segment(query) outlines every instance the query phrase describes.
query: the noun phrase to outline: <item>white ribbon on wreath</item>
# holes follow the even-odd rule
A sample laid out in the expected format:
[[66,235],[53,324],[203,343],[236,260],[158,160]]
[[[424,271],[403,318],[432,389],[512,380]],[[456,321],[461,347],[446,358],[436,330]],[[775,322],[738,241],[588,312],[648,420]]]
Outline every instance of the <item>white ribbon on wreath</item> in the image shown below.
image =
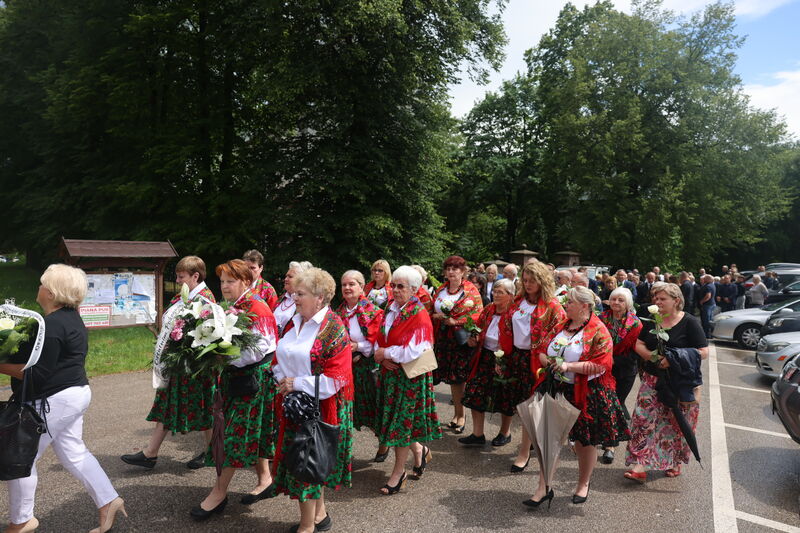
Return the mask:
[[42,352],[45,334],[45,325],[43,317],[37,312],[18,307],[10,303],[0,305],[0,309],[6,313],[13,316],[17,316],[35,319],[39,326],[34,342],[33,348],[27,362],[24,367],[23,371],[35,365],[38,361]]

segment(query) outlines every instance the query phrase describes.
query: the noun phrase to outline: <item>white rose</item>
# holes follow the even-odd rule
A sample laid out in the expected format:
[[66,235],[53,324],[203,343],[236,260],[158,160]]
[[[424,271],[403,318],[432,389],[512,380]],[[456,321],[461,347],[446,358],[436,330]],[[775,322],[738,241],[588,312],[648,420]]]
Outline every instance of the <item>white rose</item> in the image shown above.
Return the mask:
[[184,283],[182,284],[181,293],[180,291],[181,298],[184,304],[186,304],[189,302],[189,298],[190,290],[188,286],[188,284]]
[[470,300],[466,300],[464,303],[464,307],[469,308],[475,307],[473,306],[475,305],[474,301]]
[[15,323],[12,319],[8,318],[4,318],[0,319],[0,331],[13,329],[15,327]]
[[501,358],[505,355],[503,350],[498,350],[494,352],[495,359],[496,358],[500,359]]
[[648,307],[647,309],[650,314],[657,314],[659,310],[658,306],[654,304],[649,306]]
[[556,339],[556,345],[561,347],[566,346],[569,344],[569,340],[564,337],[558,337],[560,338]]

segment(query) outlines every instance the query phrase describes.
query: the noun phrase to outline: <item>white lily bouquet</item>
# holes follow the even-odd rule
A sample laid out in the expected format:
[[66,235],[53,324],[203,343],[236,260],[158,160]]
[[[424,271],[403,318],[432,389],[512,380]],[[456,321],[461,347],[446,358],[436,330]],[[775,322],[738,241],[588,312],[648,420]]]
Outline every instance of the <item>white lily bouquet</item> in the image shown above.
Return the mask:
[[253,320],[248,314],[241,312],[226,303],[219,305],[211,302],[198,300],[188,303],[188,288],[185,284],[181,294],[185,307],[174,322],[159,362],[162,370],[165,374],[189,374],[195,377],[215,377],[233,360],[239,357],[242,350],[255,347],[259,337],[249,330]]
[[15,354],[17,354],[22,344],[37,340],[39,345],[43,340],[43,334],[39,335],[39,330],[43,328],[43,318],[37,313],[29,310],[16,307],[13,300],[6,300],[6,304],[0,306],[0,363],[8,363]]

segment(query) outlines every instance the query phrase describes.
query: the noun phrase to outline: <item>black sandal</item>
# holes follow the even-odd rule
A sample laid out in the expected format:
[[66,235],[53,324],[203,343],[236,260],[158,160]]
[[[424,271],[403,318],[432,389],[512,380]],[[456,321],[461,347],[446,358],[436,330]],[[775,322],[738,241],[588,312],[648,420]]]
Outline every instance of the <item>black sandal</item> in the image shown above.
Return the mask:
[[423,449],[421,463],[420,467],[414,466],[412,467],[414,478],[418,480],[423,475],[428,463],[432,458],[431,450],[427,447],[423,445]]
[[374,464],[375,463],[380,463],[385,462],[389,455],[391,448],[387,448],[385,452],[381,453],[378,451],[373,459]]
[[[407,477],[405,472],[404,472],[397,484],[393,487],[387,484],[383,486],[380,490],[381,494],[386,495],[386,496],[395,494],[399,492],[404,485]],[[386,490],[386,492],[383,491]]]

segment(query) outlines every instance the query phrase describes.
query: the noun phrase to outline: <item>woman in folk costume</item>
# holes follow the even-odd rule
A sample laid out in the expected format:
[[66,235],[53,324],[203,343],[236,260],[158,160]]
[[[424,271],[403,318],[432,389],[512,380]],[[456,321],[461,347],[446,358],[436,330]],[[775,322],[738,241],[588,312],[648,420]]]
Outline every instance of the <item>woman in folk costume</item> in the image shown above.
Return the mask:
[[[545,380],[548,373],[544,369],[560,375],[562,379],[556,381],[555,388],[571,403],[581,411],[569,434],[569,439],[575,442],[575,450],[578,457],[578,481],[571,501],[577,505],[587,501],[592,472],[597,461],[596,446],[616,446],[619,441],[631,439],[622,409],[616,396],[614,378],[612,374],[613,358],[613,342],[607,329],[593,311],[599,298],[590,289],[580,286],[568,290],[566,308],[568,320],[560,324],[551,343],[535,349],[533,363],[537,389]],[[543,467],[540,461],[539,483],[532,499],[522,502],[529,507],[537,507],[546,500],[550,503],[555,495],[553,489],[547,490]],[[563,362],[556,361],[557,357],[563,358]]]
[[371,268],[371,281],[365,286],[364,291],[365,295],[379,308],[384,309],[388,303],[392,299],[391,276],[390,264],[385,259],[379,259],[374,262]]
[[[566,319],[566,314],[558,299],[554,297],[555,285],[552,273],[545,264],[536,259],[527,263],[523,270],[520,288],[512,308],[504,317],[500,327],[506,334],[501,336],[501,347],[505,353],[505,366],[510,375],[518,377],[518,381],[508,391],[512,397],[508,402],[517,404],[530,397],[532,390],[534,375],[530,369],[535,364],[534,355],[547,347],[558,329]],[[522,472],[527,466],[530,458],[531,439],[523,427],[521,444],[516,458],[510,469],[512,473]]]
[[294,280],[298,275],[311,268],[312,264],[307,261],[293,261],[289,263],[289,267],[284,278],[284,294],[280,299],[274,311],[279,333],[281,333],[292,318],[296,312],[295,301],[293,297],[294,287]]
[[416,296],[423,305],[429,314],[433,314],[433,300],[430,293],[425,285],[425,282],[428,277],[427,273],[421,265],[411,265],[420,275],[423,281],[418,290]]
[[[343,274],[341,281],[342,295],[344,300],[337,310],[348,330],[351,349],[353,357],[354,398],[353,411],[353,427],[358,430],[365,426],[377,433],[377,395],[375,376],[378,366],[373,357],[373,345],[377,338],[379,328],[384,312],[364,296],[363,289],[365,282],[363,275],[358,270],[349,270]],[[384,462],[388,455],[388,447],[379,447],[373,462]]]
[[378,391],[379,413],[379,438],[382,445],[395,448],[395,463],[388,482],[379,490],[385,495],[396,494],[403,486],[406,479],[405,465],[410,448],[414,458],[413,475],[418,479],[423,475],[431,454],[429,448],[419,443],[442,437],[435,406],[435,398],[431,371],[409,380],[401,364],[412,362],[432,347],[433,331],[430,317],[415,295],[422,281],[418,272],[409,266],[401,266],[393,273],[393,298],[385,312],[375,347],[375,360],[382,366]]
[[[330,309],[329,304],[335,292],[335,283],[330,274],[318,268],[311,268],[299,275],[294,281],[294,294],[298,312],[287,325],[280,340],[273,372],[279,388],[278,404],[280,425],[275,466],[275,480],[277,491],[299,501],[300,523],[290,530],[301,533],[330,530],[333,522],[327,512],[324,497],[324,487],[337,489],[351,486],[353,377],[352,372],[352,354],[347,328],[337,314]],[[313,397],[315,392],[315,376],[319,376],[319,393],[321,418],[326,423],[340,426],[335,468],[322,484],[303,483],[292,476],[282,458],[286,455],[298,429],[283,413],[283,397],[293,391],[302,391]]]
[[443,264],[446,280],[435,294],[434,303],[433,323],[435,336],[435,350],[438,367],[434,372],[434,383],[444,382],[450,385],[454,408],[454,417],[448,426],[456,433],[463,433],[465,425],[464,407],[461,402],[464,390],[464,384],[468,376],[473,351],[466,343],[466,337],[461,340],[457,337],[465,332],[461,331],[469,316],[477,320],[482,308],[482,299],[478,290],[471,282],[465,280],[466,262],[463,258],[455,255],[447,258]]
[[528,368],[517,368],[519,376],[510,374],[503,361],[506,354],[501,351],[501,339],[504,333],[508,336],[508,331],[501,331],[501,325],[506,314],[512,306],[515,296],[515,286],[512,280],[502,279],[493,283],[493,302],[484,308],[476,324],[482,330],[477,337],[473,335],[468,342],[475,349],[462,403],[471,410],[473,431],[469,436],[460,438],[459,442],[466,446],[483,446],[486,441],[484,434],[485,413],[500,413],[502,418],[500,432],[492,441],[493,446],[504,446],[510,442],[511,424],[517,403],[508,390],[513,384],[521,379],[527,380]]
[[[211,491],[199,505],[191,510],[190,515],[196,520],[204,520],[216,513],[223,513],[228,500],[227,495],[228,487],[237,469],[252,467],[257,467],[258,485],[253,492],[243,498],[243,503],[254,503],[247,496],[268,497],[274,494],[268,460],[274,449],[274,428],[264,422],[273,420],[272,415],[265,415],[265,411],[272,411],[277,388],[270,378],[270,369],[277,342],[277,328],[274,316],[265,302],[255,297],[249,289],[252,282],[252,274],[243,260],[235,259],[218,266],[215,273],[219,276],[222,295],[235,312],[248,314],[252,320],[250,331],[260,337],[253,348],[243,349],[239,357],[231,361],[220,376],[216,408],[224,408],[224,428],[214,427],[215,436],[206,457],[206,465],[211,466],[216,465],[219,474]],[[218,436],[222,438],[222,443],[215,440]],[[224,457],[218,456],[221,449]]]
[[[614,344],[612,373],[615,379],[615,390],[626,419],[630,419],[625,404],[626,399],[632,388],[635,381],[638,368],[638,356],[635,351],[635,346],[643,326],[636,314],[631,291],[624,287],[618,287],[609,296],[610,309],[599,315],[600,319],[608,329]],[[605,464],[611,464],[614,459],[614,449],[610,447],[604,449],[601,460]]]
[[[177,433],[185,433],[193,431],[205,431],[206,442],[210,442],[212,421],[212,407],[215,388],[215,380],[208,377],[192,377],[187,374],[162,377],[157,373],[157,361],[154,365],[154,384],[157,388],[154,401],[146,420],[157,422],[146,447],[137,453],[122,455],[121,459],[126,463],[151,469],[155,466],[160,448],[168,432]],[[186,256],[175,265],[177,286],[185,285],[189,288],[188,301],[203,300],[215,302],[214,296],[204,281],[206,277],[206,266],[202,259],[196,256]],[[157,351],[168,341],[170,332],[184,307],[181,294],[177,293],[170,301],[170,306],[165,313],[162,328],[158,338]],[[188,468],[195,469],[203,467],[205,463],[205,450],[187,463]]]
[[244,253],[243,259],[253,274],[254,280],[250,288],[254,295],[260,298],[274,311],[278,304],[278,296],[273,286],[267,281],[262,278],[263,266],[264,259],[262,254],[256,250],[249,250]]

